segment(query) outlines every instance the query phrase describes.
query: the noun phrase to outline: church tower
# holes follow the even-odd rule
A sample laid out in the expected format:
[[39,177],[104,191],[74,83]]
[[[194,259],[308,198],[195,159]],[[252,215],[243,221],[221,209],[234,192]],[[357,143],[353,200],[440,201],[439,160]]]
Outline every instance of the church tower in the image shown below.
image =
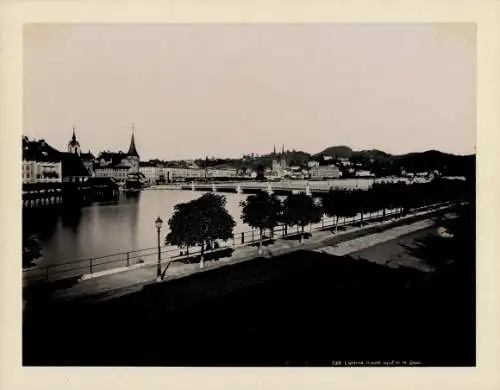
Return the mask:
[[284,170],[287,168],[287,164],[285,151],[284,144],[282,146],[281,158],[280,162],[281,166],[281,169]]
[[79,142],[77,141],[75,133],[75,126],[73,126],[73,131],[72,138],[68,144],[68,145],[67,149],[68,153],[77,154],[79,157],[81,152],[81,151]]
[[130,146],[127,155],[127,159],[131,168],[132,173],[133,172],[139,172],[139,164],[140,158],[135,145],[135,140],[134,136],[135,128],[136,127],[132,126],[132,133],[131,137]]

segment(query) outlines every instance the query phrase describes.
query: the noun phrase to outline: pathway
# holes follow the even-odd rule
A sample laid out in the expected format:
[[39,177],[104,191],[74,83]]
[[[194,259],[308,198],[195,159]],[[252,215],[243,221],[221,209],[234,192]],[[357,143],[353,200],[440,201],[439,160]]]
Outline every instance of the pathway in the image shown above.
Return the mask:
[[[262,257],[271,258],[298,250],[315,250],[341,256],[426,228],[434,224],[428,213],[422,212],[416,215],[408,216],[398,219],[393,219],[360,227],[349,228],[336,234],[330,230],[318,231],[302,244],[295,240],[278,239],[273,244],[263,248]],[[52,290],[43,297],[58,300],[70,300],[74,299],[95,300],[104,300],[132,293],[140,290],[146,285],[156,283],[156,264],[148,264],[139,268],[79,281],[59,289]],[[169,265],[164,282],[185,277],[189,275],[251,260],[258,257],[257,248],[252,246],[243,246],[235,249],[231,257],[222,258],[216,261],[206,261],[203,269],[197,264],[185,264],[174,262]],[[41,298],[35,294],[34,298]],[[451,218],[451,213],[446,215]],[[29,300],[24,304],[29,304]]]

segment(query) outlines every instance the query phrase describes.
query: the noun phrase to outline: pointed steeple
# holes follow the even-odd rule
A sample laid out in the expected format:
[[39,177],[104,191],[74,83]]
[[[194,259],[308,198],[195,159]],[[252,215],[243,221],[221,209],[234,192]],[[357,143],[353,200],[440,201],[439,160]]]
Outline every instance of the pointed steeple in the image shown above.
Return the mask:
[[285,153],[284,144],[282,146],[282,155],[283,157]]
[[75,126],[73,126],[73,130],[72,137],[68,144],[67,149],[68,153],[75,153],[79,155],[80,155],[80,145],[76,138],[75,130]]
[[135,130],[135,126],[133,124],[132,126],[132,132],[130,146],[127,154],[130,156],[139,157],[138,153],[136,149],[134,135]]
[[276,147],[277,146],[273,145],[273,156],[276,156]]

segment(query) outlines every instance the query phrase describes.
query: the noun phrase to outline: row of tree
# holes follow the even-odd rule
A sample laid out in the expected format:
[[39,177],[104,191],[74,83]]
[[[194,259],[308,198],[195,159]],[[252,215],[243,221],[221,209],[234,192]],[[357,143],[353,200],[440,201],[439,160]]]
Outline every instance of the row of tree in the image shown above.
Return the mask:
[[[384,216],[387,209],[400,209],[400,216],[405,215],[409,209],[446,201],[471,201],[474,189],[469,183],[455,180],[437,179],[429,183],[407,184],[402,182],[374,184],[369,190],[331,190],[318,202],[304,193],[288,195],[283,202],[276,196],[263,191],[248,197],[242,204],[242,221],[260,231],[259,249],[261,254],[265,230],[273,231],[277,225],[300,227],[302,243],[305,226],[319,222],[324,214],[335,219],[335,230],[340,217],[349,217],[382,210]],[[170,231],[166,238],[166,243],[185,248],[188,255],[190,247],[197,246],[201,247],[201,263],[203,267],[203,255],[206,248],[213,248],[216,240],[227,240],[233,237],[234,220],[225,208],[226,200],[224,196],[208,193],[190,202],[175,205],[174,213],[169,222]]]

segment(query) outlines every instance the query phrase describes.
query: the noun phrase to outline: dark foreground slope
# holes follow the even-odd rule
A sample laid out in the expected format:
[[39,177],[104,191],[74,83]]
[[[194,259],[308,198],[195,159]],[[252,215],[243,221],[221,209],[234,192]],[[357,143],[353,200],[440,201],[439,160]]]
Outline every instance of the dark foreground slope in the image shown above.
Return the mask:
[[[346,257],[341,258],[315,252],[303,251],[273,259],[260,259],[195,275],[187,279],[151,286],[138,293],[106,302],[87,304],[80,303],[62,307],[46,306],[24,313],[23,358],[25,365],[254,365],[331,365],[333,361],[360,360],[411,360],[426,365],[475,365],[475,297],[473,239],[470,230],[455,228],[458,237],[462,237],[462,246],[458,247],[456,241],[426,233],[419,236],[419,246],[406,249],[408,254],[436,268],[434,273],[426,273],[407,268],[393,268],[361,259]],[[383,245],[402,246],[401,239]],[[369,249],[362,252],[362,257],[370,258]]]

